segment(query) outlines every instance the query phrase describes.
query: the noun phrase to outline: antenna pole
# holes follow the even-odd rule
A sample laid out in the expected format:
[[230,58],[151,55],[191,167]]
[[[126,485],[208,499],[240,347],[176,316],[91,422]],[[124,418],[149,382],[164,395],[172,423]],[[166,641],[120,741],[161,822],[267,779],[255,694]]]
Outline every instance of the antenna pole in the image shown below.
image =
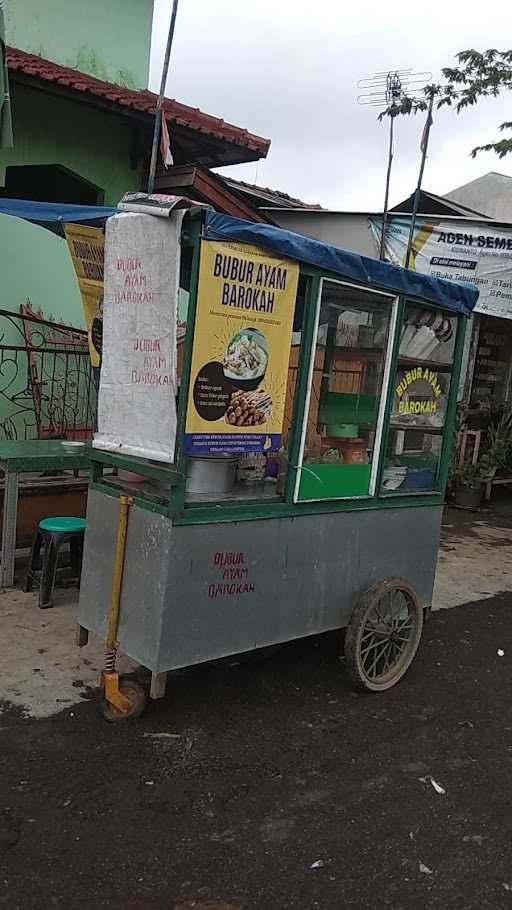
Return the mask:
[[422,154],[417,184],[415,191],[407,249],[405,261],[405,268],[409,268],[409,265],[412,252],[415,224],[418,212],[421,190],[422,181],[427,153],[431,124],[432,126],[432,115],[434,100],[434,94],[432,93],[429,100],[427,119],[425,125],[421,146]]
[[404,98],[414,99],[414,92],[418,92],[423,84],[433,76],[430,72],[414,73],[409,69],[375,73],[372,77],[366,77],[358,81],[358,88],[365,90],[357,97],[358,104],[364,104],[376,107],[384,107],[390,119],[389,132],[389,145],[382,224],[379,248],[379,260],[385,260],[385,243],[387,226],[389,218],[389,198],[390,182],[394,152],[394,119]]
[[173,0],[171,16],[162,72],[160,90],[156,106],[153,139],[150,166],[148,180],[148,194],[153,193],[159,143],[160,143],[162,116],[162,110],[165,93],[175,26],[178,4],[178,0]]
[[385,195],[382,224],[379,259],[381,260],[385,260],[385,236],[388,218],[388,208],[390,181],[393,156],[394,124],[394,115],[390,114],[389,146],[388,165],[387,169]]

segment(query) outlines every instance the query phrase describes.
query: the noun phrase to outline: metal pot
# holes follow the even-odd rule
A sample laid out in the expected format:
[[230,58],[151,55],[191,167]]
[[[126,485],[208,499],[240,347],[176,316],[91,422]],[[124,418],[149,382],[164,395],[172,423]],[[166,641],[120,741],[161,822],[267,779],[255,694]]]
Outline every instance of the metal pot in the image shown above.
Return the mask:
[[235,481],[238,458],[228,455],[218,455],[214,456],[194,456],[189,459],[186,486],[186,493],[203,493],[207,494],[218,493],[226,493],[231,491]]

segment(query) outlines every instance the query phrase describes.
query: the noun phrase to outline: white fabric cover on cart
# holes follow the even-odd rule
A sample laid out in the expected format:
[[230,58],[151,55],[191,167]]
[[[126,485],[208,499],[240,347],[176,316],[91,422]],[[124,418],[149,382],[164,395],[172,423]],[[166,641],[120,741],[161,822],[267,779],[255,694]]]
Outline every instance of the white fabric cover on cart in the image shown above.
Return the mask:
[[103,316],[103,350],[98,411],[98,430],[92,443],[95,448],[169,463],[173,461],[176,435],[177,353],[176,340],[178,291],[180,268],[180,239],[183,210],[164,218],[132,213],[115,215],[107,221],[105,243],[105,282]]

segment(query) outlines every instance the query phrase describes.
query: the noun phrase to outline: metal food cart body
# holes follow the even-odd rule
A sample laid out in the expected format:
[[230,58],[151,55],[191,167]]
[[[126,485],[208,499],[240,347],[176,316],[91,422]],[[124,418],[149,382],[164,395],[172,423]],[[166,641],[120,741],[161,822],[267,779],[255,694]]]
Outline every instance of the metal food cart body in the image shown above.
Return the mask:
[[[169,519],[136,506],[130,510],[118,635],[121,650],[152,671],[161,672],[346,626],[355,603],[361,594],[381,578],[398,576],[410,581],[425,607],[431,606],[442,508],[404,508],[340,512],[276,519],[221,523],[211,525],[173,526]],[[93,490],[89,495],[86,544],[81,585],[79,623],[104,638],[111,592],[118,500]]]
[[[266,225],[257,225],[209,212],[184,224],[181,248],[190,248],[190,297],[183,355],[174,464],[164,465],[118,452],[93,449],[79,613],[80,627],[106,637],[110,669],[114,667],[116,647],[157,675],[167,671],[331,630],[346,629],[345,652],[349,671],[357,684],[376,692],[390,687],[403,675],[416,653],[422,631],[424,610],[431,607],[443,504],[453,438],[465,323],[479,295],[476,289],[372,260]],[[187,407],[193,384],[192,368],[198,312],[210,305],[211,296],[198,293],[200,262],[213,261],[210,253],[201,260],[203,239],[234,241],[238,252],[247,244],[299,263],[302,288],[300,345],[283,485],[270,498],[214,496],[200,502],[187,498],[186,481],[189,455],[186,444]],[[319,336],[319,319],[324,281],[377,295],[388,320],[379,355],[383,372],[373,399],[361,392],[326,396],[325,408],[318,411],[318,423],[339,423],[330,413],[341,397],[349,409],[362,402],[356,423],[368,421],[367,412],[372,411],[374,438],[370,462],[341,465],[340,476],[360,478],[350,487],[331,486],[338,466],[302,460],[314,366]],[[404,422],[392,417],[394,397],[416,376],[415,369],[432,384],[436,398],[445,390],[441,424],[419,427],[420,434],[438,434],[432,469],[420,460],[409,465],[402,444],[389,448],[405,436]],[[410,357],[401,353],[402,337],[419,306],[418,332],[435,325],[442,341],[452,336],[451,360],[439,360],[442,386],[433,364],[414,349]],[[396,474],[386,489],[386,457],[399,452],[407,476],[428,486],[396,488]],[[149,485],[122,483],[102,474],[106,465],[144,475]],[[368,652],[381,653],[380,636],[385,640],[384,665],[375,660],[367,673]],[[124,713],[117,689],[111,699],[105,683],[107,703]],[[366,356],[368,328],[358,358]],[[381,614],[386,602],[391,610],[386,621]],[[342,424],[351,424],[344,410]],[[163,694],[155,683],[153,696]],[[418,402],[418,413],[429,409]],[[306,475],[310,488],[301,486]]]

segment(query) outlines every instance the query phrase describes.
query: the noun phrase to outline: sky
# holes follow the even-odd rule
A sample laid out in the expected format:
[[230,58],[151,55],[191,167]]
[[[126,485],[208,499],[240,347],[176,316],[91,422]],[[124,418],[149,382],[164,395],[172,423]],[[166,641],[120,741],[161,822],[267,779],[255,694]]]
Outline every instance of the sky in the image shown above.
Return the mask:
[[[382,210],[387,159],[388,125],[378,122],[376,109],[358,103],[358,81],[377,72],[401,69],[432,73],[432,81],[441,81],[441,67],[454,65],[456,52],[471,47],[509,49],[512,44],[512,3],[508,0],[493,0],[489,16],[481,0],[465,0],[464,4],[441,0],[421,4],[403,0],[368,0],[364,3],[335,0],[180,0],[166,95],[272,140],[267,159],[221,170],[237,178],[275,188],[327,208],[354,211]],[[483,99],[475,108],[458,114],[446,108],[435,114],[422,188],[441,195],[491,170],[512,175],[512,155],[501,160],[494,153],[481,153],[474,161],[469,154],[474,146],[500,138],[497,125],[512,118],[512,92],[497,99]],[[424,114],[398,119],[391,185],[390,204],[397,203],[414,191],[418,171]],[[172,0],[155,0],[150,88],[158,91]]]

